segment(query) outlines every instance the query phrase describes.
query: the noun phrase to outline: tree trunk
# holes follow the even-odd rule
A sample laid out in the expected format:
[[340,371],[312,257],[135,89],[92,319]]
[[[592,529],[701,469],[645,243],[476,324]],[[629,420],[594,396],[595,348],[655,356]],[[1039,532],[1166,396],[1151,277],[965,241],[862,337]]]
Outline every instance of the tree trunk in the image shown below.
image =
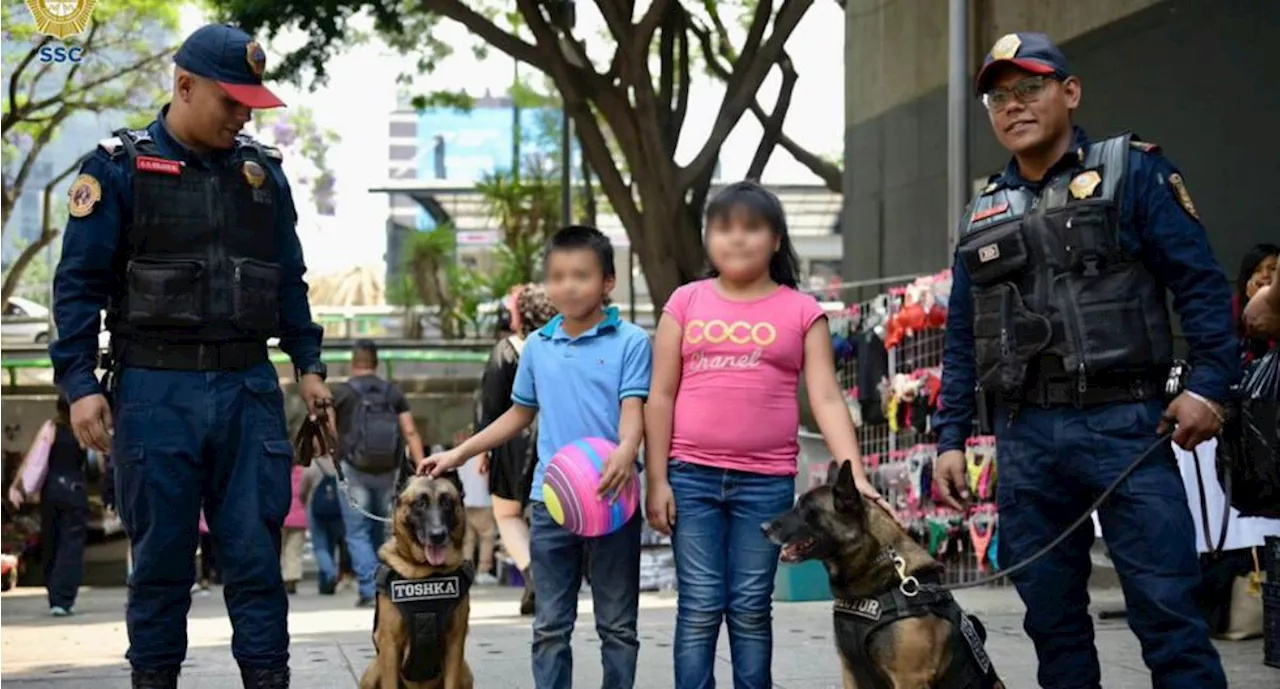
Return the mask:
[[0,289],[0,303],[6,304],[21,284],[23,274],[29,265],[41,251],[47,248],[58,236],[60,232],[54,229],[40,233],[35,241],[24,247],[12,264],[4,277],[3,285]]
[[[640,260],[655,310],[659,312],[673,291],[681,285],[704,276],[706,268],[704,248],[701,239],[701,228],[697,218],[702,209],[695,214],[688,213],[682,202],[679,206],[665,218],[662,213],[645,212],[643,233],[638,242],[632,237],[636,252]],[[665,205],[661,203],[644,203],[644,208]]]

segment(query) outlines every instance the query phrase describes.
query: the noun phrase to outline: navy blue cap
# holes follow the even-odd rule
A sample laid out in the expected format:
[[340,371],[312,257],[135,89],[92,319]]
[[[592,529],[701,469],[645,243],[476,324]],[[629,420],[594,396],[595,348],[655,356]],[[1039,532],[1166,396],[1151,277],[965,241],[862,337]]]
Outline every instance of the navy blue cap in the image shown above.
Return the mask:
[[217,82],[229,96],[246,106],[255,109],[282,107],[284,102],[263,85],[262,79],[266,66],[266,51],[245,32],[232,26],[223,24],[209,24],[193,32],[184,42],[174,56],[174,63],[191,73]]
[[1021,32],[1007,34],[996,42],[986,56],[975,81],[976,92],[982,94],[991,86],[987,82],[998,66],[1008,64],[1033,74],[1052,76],[1062,79],[1072,76],[1065,56],[1057,46],[1044,33]]

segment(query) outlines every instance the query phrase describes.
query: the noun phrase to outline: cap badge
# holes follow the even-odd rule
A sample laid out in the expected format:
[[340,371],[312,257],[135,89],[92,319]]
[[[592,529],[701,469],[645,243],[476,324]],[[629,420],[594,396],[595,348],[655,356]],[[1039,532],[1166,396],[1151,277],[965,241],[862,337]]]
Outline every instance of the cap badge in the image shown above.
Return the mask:
[[242,166],[242,174],[249,185],[255,189],[261,188],[265,181],[266,175],[264,168],[258,163],[252,160],[245,160]]
[[246,47],[246,60],[250,70],[253,75],[259,78],[263,77],[266,67],[266,53],[262,46],[256,41],[250,41]]
[[1022,43],[1017,34],[1006,34],[997,41],[993,46],[990,52],[993,59],[998,60],[1005,60],[1014,58]]

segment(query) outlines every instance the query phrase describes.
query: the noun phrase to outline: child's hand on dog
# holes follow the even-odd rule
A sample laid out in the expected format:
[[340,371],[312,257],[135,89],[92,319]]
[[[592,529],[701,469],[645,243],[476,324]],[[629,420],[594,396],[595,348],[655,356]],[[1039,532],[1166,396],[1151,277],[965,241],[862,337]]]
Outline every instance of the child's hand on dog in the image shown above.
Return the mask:
[[435,478],[466,463],[467,458],[459,453],[454,448],[430,455],[420,462],[417,469],[418,475],[425,475]]
[[602,475],[598,492],[598,497],[602,499],[608,498],[612,503],[616,501],[622,490],[636,475],[635,461],[636,459],[635,452],[620,447],[612,452]]

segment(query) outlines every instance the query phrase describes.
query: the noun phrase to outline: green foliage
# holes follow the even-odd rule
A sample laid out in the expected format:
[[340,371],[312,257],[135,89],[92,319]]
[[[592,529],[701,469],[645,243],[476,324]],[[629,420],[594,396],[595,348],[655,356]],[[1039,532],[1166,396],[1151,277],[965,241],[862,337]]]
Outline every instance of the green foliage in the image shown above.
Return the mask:
[[470,112],[475,106],[476,99],[463,91],[436,91],[428,94],[415,96],[411,100],[412,107],[419,111],[431,108],[449,108],[464,112]]
[[495,251],[498,268],[490,280],[491,298],[499,298],[507,293],[511,287],[537,280],[541,251],[547,240],[561,224],[560,213],[561,188],[558,176],[535,166],[528,166],[518,178],[508,172],[498,171],[487,174],[477,187],[501,236],[501,241]]

